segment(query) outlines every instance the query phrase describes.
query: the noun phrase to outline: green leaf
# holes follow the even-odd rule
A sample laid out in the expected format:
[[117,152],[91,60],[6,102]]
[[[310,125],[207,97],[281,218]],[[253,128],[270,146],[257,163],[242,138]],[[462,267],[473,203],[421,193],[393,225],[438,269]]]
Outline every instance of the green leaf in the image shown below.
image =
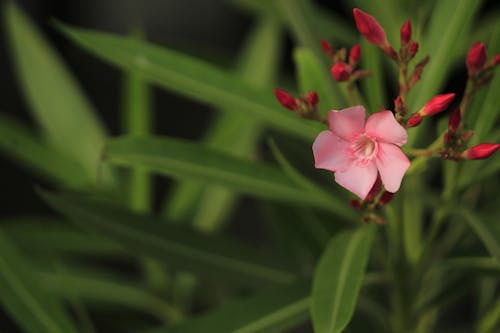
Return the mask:
[[36,276],[39,281],[49,290],[54,294],[61,298],[69,299],[72,297],[77,297],[87,303],[126,306],[132,309],[143,311],[145,313],[154,315],[161,320],[169,319],[174,320],[179,320],[181,315],[167,303],[163,300],[151,294],[130,281],[126,281],[115,276],[107,276],[103,274],[72,273],[40,272]]
[[73,28],[59,23],[58,28],[69,38],[90,52],[111,64],[123,69],[136,71],[149,81],[188,97],[217,106],[222,106],[232,112],[242,112],[265,122],[269,125],[288,132],[310,139],[316,135],[320,126],[311,122],[307,122],[279,106],[271,91],[257,89],[241,80],[238,76],[219,69],[205,62],[143,41],[82,29]]
[[63,153],[83,166],[88,179],[95,181],[97,175],[99,155],[105,136],[105,131],[94,113],[93,108],[62,61],[33,24],[17,6],[12,1],[8,1],[5,9],[5,18],[12,51],[21,87],[31,107],[34,117],[42,129],[45,137],[51,144]]
[[457,208],[457,217],[462,217],[466,221],[482,242],[493,257],[500,263],[500,234],[497,229],[492,228],[487,224],[478,216],[468,209],[462,208]]
[[[327,58],[323,53],[320,46],[320,41],[322,37],[319,27],[316,23],[313,7],[311,1],[307,0],[298,0],[292,1],[282,0],[278,0],[277,5],[280,11],[284,13],[288,25],[293,34],[297,44],[302,47],[309,49],[315,62],[322,65],[324,73],[329,73],[328,67],[330,64]],[[337,108],[348,105],[339,84],[327,84],[327,88],[332,96],[335,100],[335,104]]]
[[298,76],[299,92],[304,93],[314,91],[318,93],[320,99],[319,106],[319,110],[322,115],[326,117],[329,110],[335,109],[340,107],[339,102],[334,95],[334,83],[329,73],[313,54],[311,50],[304,48],[297,48],[294,52],[294,57],[296,69]]
[[21,327],[27,332],[34,333],[64,333],[77,332],[73,324],[61,306],[57,299],[53,298],[34,276],[34,273],[29,264],[7,237],[4,232],[0,229],[0,300],[4,308],[15,321]]
[[147,216],[131,214],[131,212],[88,201],[80,196],[72,197],[68,196],[64,197],[47,192],[39,191],[43,198],[55,209],[84,229],[111,239],[130,252],[146,256],[171,264],[176,268],[195,272],[207,276],[239,281],[247,284],[270,283],[286,283],[295,280],[295,274],[282,258],[277,258],[267,252],[265,255],[238,242],[227,239],[202,235],[188,229],[169,224]]
[[[325,9],[311,4],[312,15],[316,24],[318,25],[318,29],[321,33],[323,38],[328,39],[332,39],[339,43],[346,45],[354,44],[358,37],[357,35],[343,15],[336,14]],[[287,18],[284,11],[280,10],[278,6],[273,2],[266,0],[227,0],[232,4],[242,9],[256,14],[265,15],[270,15],[286,23]]]
[[[465,54],[459,54],[461,42],[469,30],[472,22],[481,5],[482,1],[454,0],[443,0],[435,3],[427,30],[422,38],[422,47],[417,60],[426,55],[430,55],[431,59],[429,63],[426,67],[420,81],[409,95],[410,112],[416,111],[435,95],[439,93],[451,68],[451,66],[457,59],[465,57]],[[423,133],[428,126],[421,126],[414,129],[413,134],[409,139],[409,146],[413,145]]]
[[123,256],[127,253],[119,245],[101,236],[87,233],[67,225],[66,221],[56,221],[52,219],[38,218],[14,218],[12,219],[2,219],[0,223],[13,241],[15,241],[23,252],[28,254],[32,258],[50,259],[55,254],[63,258],[86,255],[91,256],[102,256],[111,257]]
[[0,150],[6,155],[12,158],[24,166],[34,171],[42,177],[48,180],[74,188],[80,188],[88,184],[89,179],[84,174],[84,170],[80,164],[49,145],[44,143],[42,139],[20,123],[14,119],[0,113]]
[[[212,231],[218,228],[229,214],[234,206],[237,196],[235,192],[217,185],[205,186],[200,183],[185,181],[177,186],[169,197],[165,207],[165,215],[174,220],[191,220],[192,224],[206,231]],[[266,86],[273,82],[277,70],[281,47],[280,39],[282,35],[282,31],[275,20],[266,16],[259,19],[240,52],[240,63],[236,72],[247,82],[257,87]],[[247,115],[229,110],[222,110],[215,122],[205,135],[203,142],[208,146],[220,151],[226,152],[234,156],[249,157],[256,152],[257,147],[263,128],[261,122]]]
[[356,214],[350,209],[338,211],[331,204],[331,198],[322,191],[313,191],[303,188],[278,169],[267,164],[247,161],[186,141],[169,138],[122,138],[109,141],[105,150],[106,159],[113,164],[125,166],[141,166],[149,170],[179,178],[195,180],[222,185],[237,191],[275,200],[298,202],[305,205],[310,205],[330,210],[347,219],[356,219]]
[[280,289],[267,290],[242,300],[231,302],[201,316],[186,321],[177,326],[155,329],[148,333],[189,333],[206,332],[229,333],[251,333],[280,332],[291,328],[302,322],[306,321],[308,317],[310,299],[309,294],[310,282],[305,282],[301,281],[290,285],[278,288]]
[[349,322],[354,312],[358,296],[365,272],[371,248],[371,244],[377,227],[373,224],[364,226],[354,231],[348,231],[340,233],[332,238],[319,262],[314,275],[312,294],[312,306],[311,311],[313,324],[316,333],[334,333],[343,331]]
[[382,53],[379,48],[371,44],[364,39],[360,43],[362,49],[361,64],[361,68],[372,72],[372,75],[361,80],[361,84],[369,107],[367,111],[370,113],[377,112],[378,110],[390,108],[393,105],[387,103],[384,76],[384,67],[382,61]]

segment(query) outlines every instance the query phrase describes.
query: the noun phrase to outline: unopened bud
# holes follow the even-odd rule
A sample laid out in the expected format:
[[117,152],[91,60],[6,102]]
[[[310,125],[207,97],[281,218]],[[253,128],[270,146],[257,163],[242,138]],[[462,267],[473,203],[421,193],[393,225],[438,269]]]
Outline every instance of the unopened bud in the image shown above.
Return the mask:
[[482,70],[486,64],[487,58],[487,52],[484,44],[480,42],[476,42],[470,49],[468,52],[466,60],[466,64],[469,70],[469,74],[472,75]]
[[450,93],[448,94],[444,94],[438,95],[434,97],[428,102],[424,105],[424,107],[418,112],[423,116],[431,116],[443,111],[447,108],[452,101],[454,99],[455,95],[454,93]]
[[451,142],[452,138],[452,136],[453,134],[448,131],[444,134],[443,139],[444,143],[447,145]]
[[378,46],[383,46],[388,44],[385,32],[383,29],[374,17],[357,8],[354,8],[353,11],[354,16],[357,27],[361,34],[371,43]]
[[318,94],[314,91],[308,94],[307,98],[309,105],[314,106],[317,104],[318,104],[319,100]]
[[400,31],[401,43],[403,45],[405,45],[409,43],[411,39],[412,31],[410,20],[407,19],[403,25]]
[[360,201],[356,199],[351,199],[349,203],[351,207],[355,209],[356,210],[360,210],[362,205]]
[[500,54],[497,54],[493,57],[492,61],[492,65],[495,66],[499,64],[500,62]]
[[380,177],[377,177],[377,178],[372,188],[366,197],[366,199],[365,200],[369,202],[373,201],[378,194],[379,194],[382,189],[382,182]]
[[333,77],[336,81],[341,82],[348,80],[350,78],[352,71],[352,67],[345,63],[346,62],[339,61],[333,65],[331,69],[331,73]]
[[462,158],[463,157],[470,160],[485,159],[489,157],[494,153],[500,148],[500,144],[492,143],[482,143],[470,148],[463,152]]
[[455,131],[459,128],[461,120],[461,114],[460,107],[459,109],[458,107],[454,109],[450,115],[449,119],[449,123],[448,127],[450,131],[454,132]]
[[349,55],[349,64],[352,66],[356,65],[358,62],[359,58],[361,54],[361,48],[359,44],[355,44],[350,50]]
[[419,44],[416,42],[411,42],[410,46],[408,51],[410,59],[413,58],[418,51],[419,47]]
[[474,132],[470,130],[469,130],[465,132],[464,132],[461,137],[461,140],[464,142],[466,142],[473,136]]
[[324,39],[321,39],[321,45],[322,49],[325,54],[331,54],[332,52],[332,48],[331,43]]
[[297,102],[295,98],[290,94],[289,93],[284,91],[277,88],[275,88],[275,95],[280,104],[286,108],[287,108],[293,111],[297,109]]
[[379,206],[381,207],[387,204],[393,199],[394,195],[394,193],[386,191],[382,194],[382,195],[378,203]]
[[[420,79],[423,71],[425,67],[428,63],[430,60],[430,58],[431,57],[427,56],[423,59],[416,65],[411,77],[410,81],[408,85],[408,89],[412,88]],[[417,46],[418,48],[418,43]]]
[[418,113],[414,113],[408,120],[406,124],[406,127],[409,128],[418,126],[421,123],[423,119],[423,117],[417,112]]
[[402,97],[398,95],[394,101],[394,104],[396,113],[400,113],[402,110],[404,106],[403,102]]

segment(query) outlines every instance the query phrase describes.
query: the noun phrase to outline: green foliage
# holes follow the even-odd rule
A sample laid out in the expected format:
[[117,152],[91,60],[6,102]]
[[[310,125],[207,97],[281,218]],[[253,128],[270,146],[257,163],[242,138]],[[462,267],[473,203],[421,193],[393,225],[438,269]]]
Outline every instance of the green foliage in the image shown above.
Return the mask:
[[[224,332],[250,333],[284,332],[311,321],[315,333],[327,333],[381,331],[399,333],[462,332],[495,333],[500,327],[498,294],[500,265],[499,183],[500,154],[482,161],[442,161],[418,152],[420,148],[439,150],[448,113],[438,122],[427,118],[420,127],[408,129],[409,139],[405,152],[417,155],[394,200],[372,215],[350,208],[347,194],[334,184],[331,175],[314,169],[311,142],[326,125],[306,120],[280,106],[273,95],[273,87],[283,87],[301,97],[312,90],[318,92],[320,115],[358,103],[366,105],[369,113],[392,108],[397,78],[396,67],[377,47],[360,38],[350,13],[356,6],[376,17],[384,28],[392,46],[399,50],[400,26],[408,16],[420,50],[409,69],[427,54],[432,57],[421,79],[407,97],[410,114],[444,89],[464,67],[466,52],[478,38],[485,42],[490,57],[500,51],[498,9],[483,14],[485,1],[409,1],[404,4],[395,0],[343,1],[338,12],[330,12],[310,0],[227,0],[254,20],[233,67],[215,66],[207,56],[194,57],[150,42],[140,28],[128,37],[56,23],[54,29],[70,42],[90,53],[84,57],[100,59],[122,74],[119,136],[111,139],[87,97],[53,47],[13,0],[1,6],[13,69],[35,125],[29,126],[4,112],[0,113],[0,153],[35,175],[43,184],[37,192],[42,201],[62,217],[16,216],[0,219],[0,302],[2,310],[21,331],[31,333],[93,333],[104,331],[167,333]],[[155,134],[154,86],[214,108],[210,125],[197,141]],[[470,101],[462,123],[476,132],[467,145],[500,141],[498,97],[500,78],[498,74]],[[373,73],[350,87],[334,81],[330,74],[331,61],[319,48],[322,37],[330,41],[336,50],[362,44],[359,68]],[[452,322],[444,315],[466,302],[476,302],[461,321]],[[282,59],[294,60],[296,84],[287,81],[291,73],[283,73]],[[244,215],[251,213],[242,226],[235,226],[232,213]],[[168,180],[167,197],[156,183],[160,176]],[[293,41],[292,54],[284,54],[286,35]],[[158,112],[177,113],[176,104]]]
[[352,317],[368,260],[372,241],[376,230],[373,224],[354,231],[347,231],[337,235],[329,242],[321,258],[315,271],[312,292],[312,302],[311,313],[315,331],[319,333],[335,333],[343,331]]

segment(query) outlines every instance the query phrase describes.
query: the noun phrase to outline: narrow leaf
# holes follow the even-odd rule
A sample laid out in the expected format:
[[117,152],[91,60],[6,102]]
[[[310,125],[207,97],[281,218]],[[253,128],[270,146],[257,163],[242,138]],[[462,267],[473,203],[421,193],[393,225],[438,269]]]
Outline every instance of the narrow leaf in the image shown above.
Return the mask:
[[239,301],[231,302],[201,316],[188,320],[177,326],[152,330],[148,333],[188,333],[207,332],[230,333],[252,333],[277,332],[292,328],[296,325],[307,320],[310,300],[309,295],[310,283],[301,281],[291,285],[285,286],[278,289],[268,290]]
[[[266,164],[247,161],[186,141],[169,138],[124,138],[109,141],[105,150],[106,159],[113,164],[127,166],[141,166],[155,172],[181,178],[219,184],[241,192],[281,201],[290,201],[324,208],[336,212],[331,206],[330,197],[325,195],[323,191],[312,191],[302,187],[276,168]],[[356,215],[351,210],[338,211],[338,215],[349,219],[355,219]]]
[[90,202],[81,197],[64,197],[49,193],[40,191],[43,198],[55,209],[84,229],[111,239],[128,251],[147,256],[169,263],[178,269],[183,269],[211,277],[225,278],[229,280],[236,279],[247,284],[264,283],[286,283],[295,279],[295,275],[282,258],[275,258],[268,253],[264,255],[240,243],[218,237],[211,237],[202,235],[188,229],[168,224],[147,216],[133,214],[127,211]]
[[62,24],[58,24],[59,29],[69,38],[90,52],[111,64],[126,70],[138,71],[144,78],[165,88],[194,99],[218,106],[223,106],[233,112],[241,112],[259,119],[276,128],[310,139],[318,132],[319,126],[310,122],[305,121],[279,106],[272,93],[266,90],[260,90],[244,82],[238,77],[202,61],[143,41],[82,29],[73,28]]
[[85,177],[84,170],[80,164],[74,160],[63,154],[58,150],[46,143],[38,136],[14,119],[0,113],[0,150],[6,155],[28,168],[47,180],[70,187],[76,188],[85,186],[90,181]]
[[377,227],[373,225],[365,226],[355,231],[347,231],[337,235],[332,238],[319,262],[314,275],[312,294],[312,306],[311,310],[313,323],[316,333],[334,333],[343,331],[349,322],[353,314],[363,279],[371,248],[371,244]]
[[41,127],[47,140],[66,155],[79,162],[84,168],[87,177],[92,180],[96,179],[98,161],[105,135],[104,129],[95,115],[93,108],[68,70],[59,57],[24,13],[15,5],[13,1],[9,1],[6,6],[5,17],[16,67],[21,85],[36,120]]
[[7,237],[1,229],[0,231],[0,301],[4,308],[17,323],[21,327],[27,332],[32,333],[67,333],[76,332],[75,327],[57,300],[53,298],[35,277],[30,265]]
[[295,50],[294,55],[295,65],[297,70],[299,89],[300,93],[304,93],[312,91],[316,91],[318,94],[320,99],[319,104],[319,109],[322,115],[326,117],[329,110],[341,108],[340,101],[336,99],[334,94],[335,88],[333,87],[334,83],[329,73],[309,49],[303,48],[299,48]]
[[500,263],[500,233],[496,230],[490,227],[475,214],[471,211],[460,207],[459,212],[460,216],[468,223],[471,228],[476,234],[493,257]]
[[[193,225],[207,231],[213,231],[224,222],[234,206],[237,196],[235,192],[217,185],[207,186],[200,183],[185,181],[177,186],[166,203],[165,215],[175,220],[191,220]],[[247,82],[257,87],[269,87],[274,78],[277,71],[281,48],[280,39],[282,35],[282,30],[275,19],[266,16],[259,19],[240,52],[239,64],[236,72]],[[223,109],[219,114],[215,122],[205,135],[203,142],[215,149],[237,156],[249,158],[256,150],[263,128],[262,123],[248,115]]]

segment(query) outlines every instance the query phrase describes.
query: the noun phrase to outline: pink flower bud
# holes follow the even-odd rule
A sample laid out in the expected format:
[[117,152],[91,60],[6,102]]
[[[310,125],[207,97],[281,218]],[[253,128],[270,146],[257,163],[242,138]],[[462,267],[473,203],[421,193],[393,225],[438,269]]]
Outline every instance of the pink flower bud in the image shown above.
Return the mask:
[[406,127],[409,128],[414,127],[419,125],[423,119],[423,117],[417,112],[418,113],[414,113],[408,120],[406,124]]
[[353,11],[354,16],[357,27],[361,34],[371,43],[375,45],[380,46],[387,45],[388,43],[385,32],[383,29],[374,17],[357,8],[354,8]]
[[461,114],[460,107],[459,109],[458,107],[454,109],[450,115],[449,120],[449,127],[448,125],[449,130],[454,132],[455,131],[457,130],[460,124],[461,120]]
[[474,74],[482,70],[487,60],[487,52],[484,44],[480,42],[476,42],[470,49],[468,52],[466,60],[466,64],[471,74]]
[[358,61],[361,54],[361,48],[359,44],[355,44],[350,50],[349,57],[349,64],[352,66],[354,66]]
[[287,108],[293,111],[297,108],[297,102],[295,98],[290,94],[289,93],[284,91],[277,88],[275,88],[275,95],[280,104],[286,108]]
[[336,81],[341,82],[348,80],[352,72],[352,67],[345,63],[346,62],[339,61],[333,65],[331,69],[331,73],[333,77]]
[[308,94],[307,98],[309,105],[314,106],[319,103],[319,98],[317,92],[313,91]]
[[377,178],[370,191],[367,196],[365,200],[369,202],[373,201],[378,194],[379,194],[382,189],[382,182],[380,177],[377,177]]
[[497,151],[500,146],[500,144],[490,143],[482,143],[470,148],[463,153],[465,158],[470,160],[485,159],[489,157],[494,153]]
[[407,19],[403,25],[400,31],[401,43],[403,45],[405,45],[409,43],[411,39],[412,31],[412,29],[410,21]]
[[438,95],[434,97],[428,102],[425,104],[423,108],[419,111],[420,115],[425,116],[431,116],[436,114],[446,109],[452,101],[454,99],[455,95],[454,93],[450,93],[448,94],[444,94]]
[[331,43],[324,39],[321,39],[321,46],[324,53],[329,54],[332,52],[332,48]]

